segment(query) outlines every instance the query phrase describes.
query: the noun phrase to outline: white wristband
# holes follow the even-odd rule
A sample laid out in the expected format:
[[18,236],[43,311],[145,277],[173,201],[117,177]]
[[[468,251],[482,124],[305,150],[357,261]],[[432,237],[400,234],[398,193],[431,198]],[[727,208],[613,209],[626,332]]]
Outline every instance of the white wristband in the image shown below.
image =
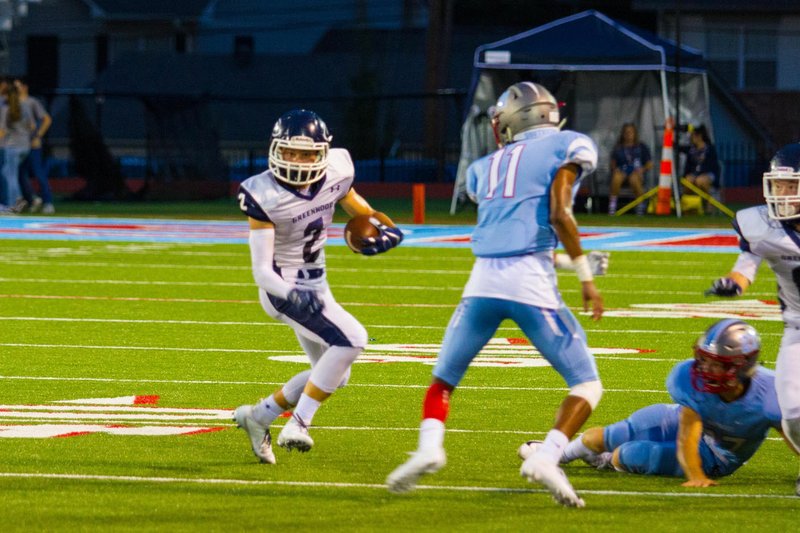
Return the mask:
[[593,277],[591,269],[586,255],[581,255],[572,259],[572,262],[576,272],[578,279],[582,282],[586,282],[593,281]]

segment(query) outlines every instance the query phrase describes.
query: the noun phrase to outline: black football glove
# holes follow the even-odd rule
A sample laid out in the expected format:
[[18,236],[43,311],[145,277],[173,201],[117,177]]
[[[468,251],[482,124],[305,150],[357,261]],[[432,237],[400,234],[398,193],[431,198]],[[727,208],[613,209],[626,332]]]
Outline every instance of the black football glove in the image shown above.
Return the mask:
[[723,277],[714,281],[711,288],[705,291],[704,295],[708,296],[712,295],[724,297],[734,297],[742,294],[742,287],[731,278]]
[[287,300],[295,312],[301,315],[312,315],[318,313],[323,309],[324,305],[317,295],[315,291],[308,289],[295,287],[288,292],[287,296]]
[[371,237],[363,239],[364,246],[361,253],[368,256],[383,253],[395,247],[401,243],[404,237],[402,231],[396,227],[390,227],[384,224],[378,224],[377,227],[380,233],[377,237]]

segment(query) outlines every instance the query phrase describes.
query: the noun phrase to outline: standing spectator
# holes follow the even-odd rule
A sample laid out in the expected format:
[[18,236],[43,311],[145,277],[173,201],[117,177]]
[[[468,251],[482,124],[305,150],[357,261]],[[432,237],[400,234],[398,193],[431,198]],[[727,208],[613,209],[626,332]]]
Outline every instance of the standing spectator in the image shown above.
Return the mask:
[[2,173],[5,183],[6,201],[10,209],[15,212],[20,212],[26,205],[19,188],[19,167],[21,162],[25,160],[30,150],[31,142],[31,134],[34,128],[34,121],[29,107],[21,105],[19,93],[14,85],[9,84],[6,89],[5,97],[7,105],[0,109],[0,142],[2,142],[5,154],[2,169]]
[[690,132],[690,146],[680,150],[687,153],[687,157],[682,176],[703,191],[710,194],[712,188],[719,188],[720,168],[716,150],[711,141],[705,125],[701,125]]
[[[35,128],[32,135],[30,151],[27,159],[20,164],[19,183],[23,196],[29,207],[31,212],[35,212],[41,209],[44,214],[51,214],[55,212],[53,204],[52,194],[48,181],[47,169],[43,163],[42,139],[49,129],[52,123],[52,118],[39,99],[30,96],[27,80],[23,77],[14,78],[14,84],[19,93],[21,106],[29,107],[35,123]],[[35,195],[28,178],[32,175],[38,181],[40,197]]]
[[[13,213],[8,207],[11,202],[7,197],[7,189],[4,178],[2,177],[2,173],[0,173],[0,215]],[[8,84],[8,79],[4,76],[0,74],[0,108],[6,107],[6,95]],[[2,142],[0,139],[0,168],[1,170],[4,158],[4,152]]]
[[[616,211],[619,192],[623,184],[627,181],[637,198],[643,194],[643,186],[645,173],[651,169],[653,164],[649,148],[639,140],[638,131],[634,123],[624,123],[620,135],[611,155],[611,178],[608,215],[614,215]],[[639,203],[636,208],[636,213],[640,215],[644,213],[645,203]]]

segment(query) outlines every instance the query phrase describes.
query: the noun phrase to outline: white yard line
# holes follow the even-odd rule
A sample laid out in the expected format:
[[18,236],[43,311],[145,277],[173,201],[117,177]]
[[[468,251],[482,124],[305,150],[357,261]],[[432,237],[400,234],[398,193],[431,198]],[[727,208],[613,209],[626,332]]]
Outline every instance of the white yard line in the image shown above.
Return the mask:
[[[285,327],[283,323],[266,319],[262,321],[211,321],[189,320],[141,319],[130,319],[55,317],[7,316],[0,316],[0,321],[60,322],[93,323],[159,324],[219,326],[252,326]],[[586,328],[587,333],[639,334],[653,334],[657,335],[670,334],[701,335],[704,331],[700,330],[695,331],[679,329],[670,330],[656,329],[592,329]],[[405,325],[383,324],[364,325],[366,328],[385,329],[425,329],[442,330],[446,329],[446,323],[438,326],[428,325]],[[518,327],[500,327],[497,332],[516,332],[522,334]],[[784,333],[776,332],[760,332],[761,336],[773,336],[780,337]]]
[[[18,261],[6,260],[3,264],[18,265],[27,265],[47,267],[56,266],[63,266],[111,268],[137,268],[197,270],[251,271],[251,266],[182,264],[166,263],[125,263],[103,262],[55,261],[51,259],[45,259],[41,261],[31,260],[22,260]],[[438,269],[376,268],[369,267],[369,271],[376,273],[401,274],[416,276],[420,274],[449,275],[468,276],[471,270],[467,269],[462,270],[456,269]],[[625,279],[663,279],[663,274],[635,274],[627,273]],[[670,279],[683,280],[710,280],[708,275],[670,275]],[[364,268],[327,267],[330,272],[364,273]],[[570,272],[562,272],[561,275],[575,275]]]
[[[189,286],[216,287],[242,287],[255,289],[255,284],[251,282],[182,281],[162,280],[158,281],[138,280],[106,279],[62,279],[40,278],[22,278],[4,277],[0,279],[0,283],[67,284],[92,284],[146,286],[168,286],[172,287]],[[373,290],[394,290],[450,292],[463,292],[463,285],[449,286],[384,285],[347,284],[331,283],[332,289]],[[652,290],[603,289],[602,294],[649,295],[663,295],[665,291]],[[700,291],[671,291],[670,295],[691,296],[698,296]],[[748,292],[749,297],[775,297],[775,292]],[[561,293],[579,293],[579,289],[560,289]]]
[[[375,483],[358,483],[311,481],[252,480],[223,478],[196,478],[136,476],[122,476],[87,474],[75,474],[20,472],[0,472],[0,478],[21,479],[35,479],[129,483],[160,484],[174,483],[204,485],[269,486],[300,487],[328,489],[354,488],[386,491],[386,485]],[[638,497],[671,498],[748,499],[799,500],[795,495],[753,493],[739,494],[724,494],[708,492],[668,492],[646,491],[594,490],[578,490],[583,495]],[[416,490],[429,490],[459,492],[492,493],[524,493],[547,494],[547,490],[526,488],[437,485],[418,485]]]
[[[86,382],[125,383],[149,383],[203,385],[225,385],[281,386],[285,382],[253,381],[211,380],[184,380],[116,378],[106,377],[77,377],[55,376],[20,376],[0,375],[0,380]],[[461,385],[458,390],[493,391],[528,391],[551,392],[565,392],[569,389],[565,387],[531,387],[509,386],[477,386]],[[357,383],[349,382],[347,388],[379,388],[384,389],[388,388],[403,389],[427,389],[429,384],[425,383],[415,384]],[[665,390],[642,389],[614,389],[604,388],[604,393],[628,393],[667,394]]]

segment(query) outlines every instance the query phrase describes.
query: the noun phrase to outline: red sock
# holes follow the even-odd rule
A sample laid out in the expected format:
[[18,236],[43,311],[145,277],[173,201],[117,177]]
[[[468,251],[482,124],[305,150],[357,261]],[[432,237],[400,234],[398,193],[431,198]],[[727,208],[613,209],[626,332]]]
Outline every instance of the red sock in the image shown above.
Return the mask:
[[446,421],[449,411],[449,402],[452,389],[450,386],[436,380],[428,389],[424,400],[423,409],[423,419],[431,418],[439,420],[444,423]]

